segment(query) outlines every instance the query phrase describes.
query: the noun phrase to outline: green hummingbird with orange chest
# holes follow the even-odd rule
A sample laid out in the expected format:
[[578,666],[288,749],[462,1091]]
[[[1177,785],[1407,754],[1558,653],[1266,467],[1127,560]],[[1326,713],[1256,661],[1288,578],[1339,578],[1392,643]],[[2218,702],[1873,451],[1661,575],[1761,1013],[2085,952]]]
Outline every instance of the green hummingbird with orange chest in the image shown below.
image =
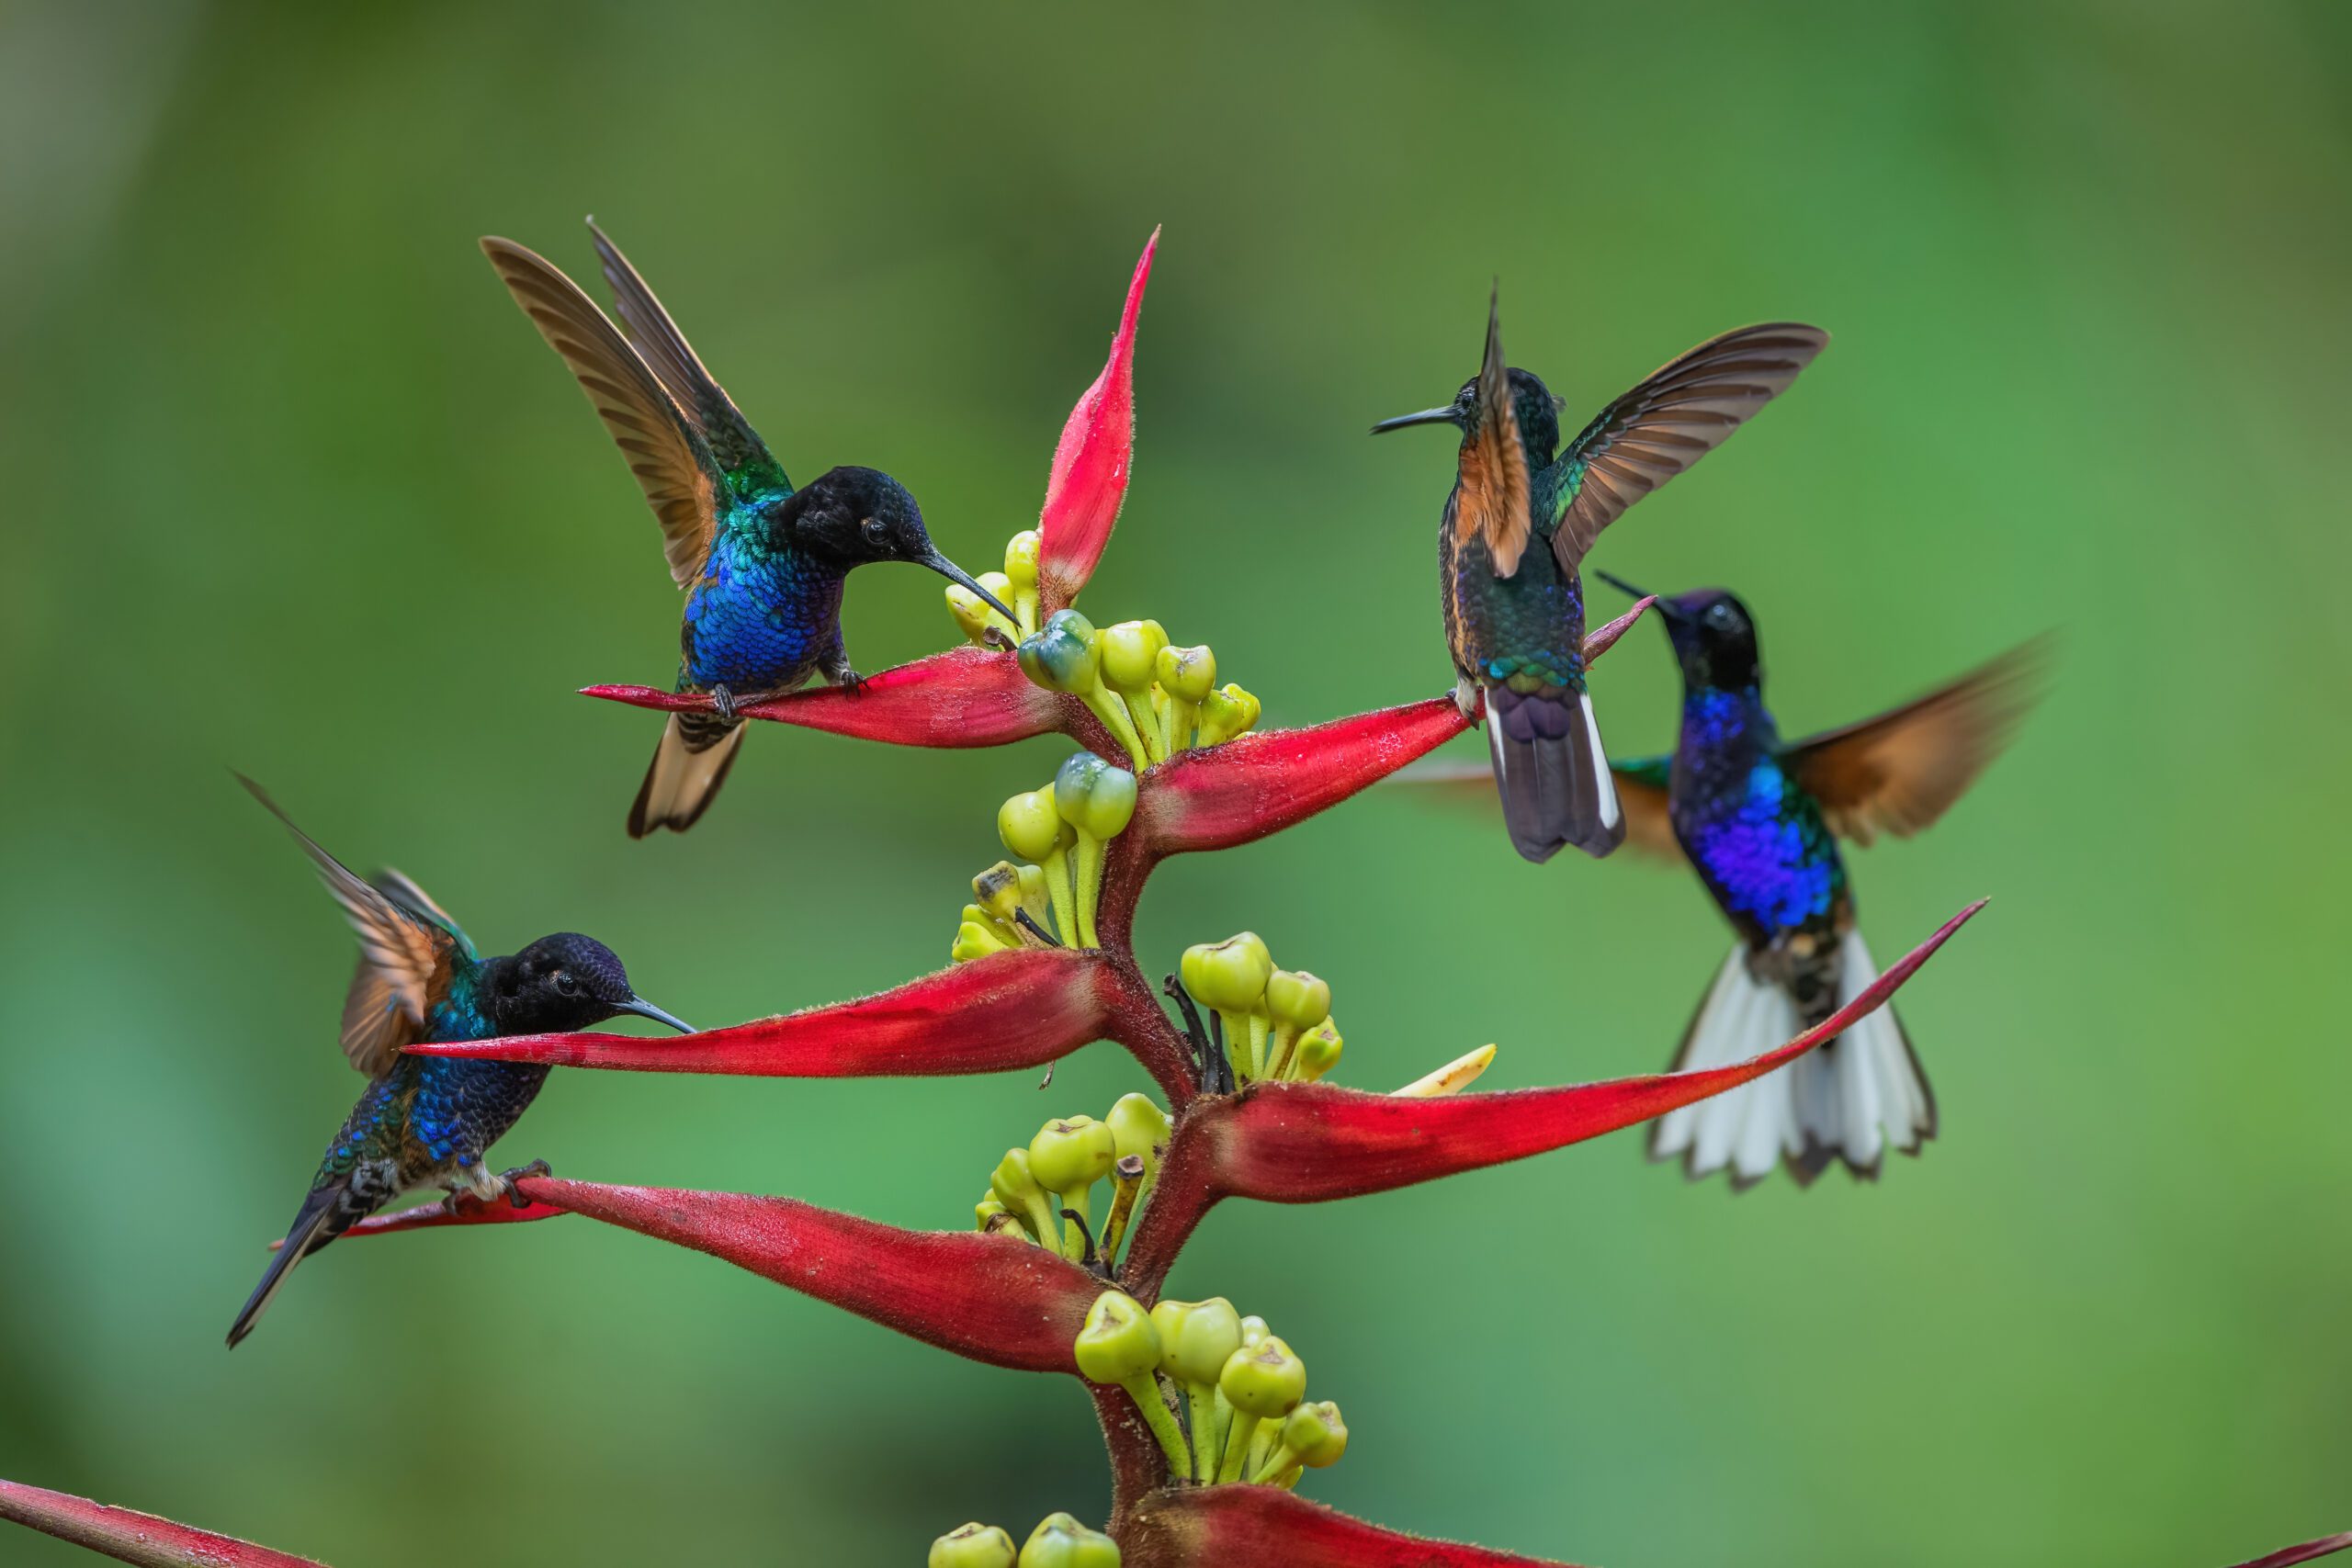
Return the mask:
[[1821,329],[1789,321],[1747,327],[1713,338],[1673,360],[1602,409],[1564,448],[1560,444],[1561,400],[1532,373],[1507,366],[1500,340],[1498,295],[1491,302],[1482,367],[1448,404],[1375,423],[1374,434],[1423,424],[1453,424],[1461,434],[1457,478],[1442,511],[1439,542],[1443,626],[1457,675],[1455,700],[1468,717],[1484,703],[1493,773],[1514,848],[1539,863],[1567,845],[1604,857],[1623,842],[1626,828],[1587,689],[1583,653],[1585,606],[1579,566],[1603,529],[1634,502],[1689,468],[1790,384],[1828,343]]

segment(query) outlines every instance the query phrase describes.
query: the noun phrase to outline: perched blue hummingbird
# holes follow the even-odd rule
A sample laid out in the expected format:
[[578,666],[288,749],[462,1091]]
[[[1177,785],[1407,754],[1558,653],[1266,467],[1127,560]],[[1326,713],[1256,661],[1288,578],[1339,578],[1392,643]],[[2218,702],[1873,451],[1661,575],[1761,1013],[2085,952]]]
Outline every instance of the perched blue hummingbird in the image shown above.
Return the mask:
[[239,775],[245,787],[283,822],[311,859],[359,938],[361,956],[345,998],[341,1032],[343,1052],[370,1081],[330,1145],[284,1242],[227,1335],[232,1348],[249,1334],[296,1264],[404,1191],[433,1186],[490,1201],[508,1192],[517,1175],[546,1172],[544,1162],[492,1175],[483,1156],[536,1098],[548,1071],[547,1066],[402,1055],[406,1043],[580,1030],[621,1013],[642,1015],[686,1033],[692,1027],[634,994],[619,958],[600,943],[577,932],[546,936],[514,955],[481,958],[460,928],[414,882],[388,868],[371,881],[357,876],[300,830],[256,784]]
[[[1710,589],[1657,601],[1685,684],[1679,737],[1672,754],[1612,763],[1632,840],[1638,847],[1687,858],[1738,936],[1732,953],[1702,1001],[1673,1063],[1674,1070],[1723,1066],[1776,1047],[1856,998],[1879,974],[1855,922],[1855,901],[1837,838],[1868,846],[1882,831],[1905,838],[1937,820],[1991,761],[2030,702],[2040,645],[2028,644],[1906,705],[1847,728],[1785,743],[1763,698],[1759,646],[1753,615],[1733,593]],[[1737,1190],[1761,1180],[1782,1158],[1802,1185],[1839,1158],[1858,1176],[1875,1178],[1886,1145],[1915,1155],[1938,1128],[1935,1097],[1891,1004],[1781,1070],[1663,1117],[1652,1125],[1651,1157],[1682,1157],[1692,1179],[1727,1167]],[[1605,572],[1602,579],[1638,598],[1640,592]]]
[[662,528],[671,574],[687,595],[680,632],[683,655],[675,690],[709,694],[718,711],[673,714],[628,820],[630,836],[692,827],[719,789],[741,739],[737,707],[795,690],[820,672],[838,686],[861,683],[844,649],[840,615],[847,572],[870,561],[922,564],[963,585],[1001,611],[1005,607],[932,544],[915,499],[892,477],[869,468],[836,467],[799,491],[707,369],[639,274],[591,220],[590,227],[626,335],[574,283],[540,255],[503,239],[485,237],[481,245],[522,309],[570,367],[629,464]]
[[1672,361],[1608,405],[1560,450],[1558,414],[1564,405],[1534,374],[1505,365],[1496,298],[1491,302],[1482,367],[1449,404],[1375,423],[1374,433],[1442,423],[1461,431],[1457,479],[1443,509],[1439,537],[1442,617],[1457,675],[1456,700],[1468,716],[1484,691],[1492,770],[1514,848],[1539,863],[1569,843],[1598,858],[1613,852],[1626,832],[1586,687],[1582,646],[1586,615],[1578,566],[1603,529],[1634,502],[1689,468],[1788,386],[1827,344],[1827,333],[1808,325],[1777,323],[1742,328],[1706,342]]

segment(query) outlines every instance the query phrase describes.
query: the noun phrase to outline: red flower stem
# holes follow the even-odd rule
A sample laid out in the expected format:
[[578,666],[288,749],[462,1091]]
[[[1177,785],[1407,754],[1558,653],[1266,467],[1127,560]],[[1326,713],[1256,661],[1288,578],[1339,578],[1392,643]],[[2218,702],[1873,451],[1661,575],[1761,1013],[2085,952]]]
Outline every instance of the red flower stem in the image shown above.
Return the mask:
[[11,1520],[71,1543],[145,1568],[322,1568],[317,1562],[146,1514],[43,1488],[0,1479],[0,1519]]

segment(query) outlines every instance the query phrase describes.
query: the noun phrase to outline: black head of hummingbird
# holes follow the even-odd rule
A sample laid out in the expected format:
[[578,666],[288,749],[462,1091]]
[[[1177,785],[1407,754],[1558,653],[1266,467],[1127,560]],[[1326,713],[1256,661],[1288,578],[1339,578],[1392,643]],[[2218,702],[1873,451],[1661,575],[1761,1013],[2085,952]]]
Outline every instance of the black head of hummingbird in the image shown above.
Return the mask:
[[[1689,691],[1738,692],[1761,688],[1761,670],[1758,637],[1752,614],[1736,595],[1724,589],[1703,589],[1656,600],[1656,608],[1663,620]],[[1646,596],[1622,579],[1605,571],[1595,574],[1612,586],[1638,599]]]
[[564,932],[543,937],[507,959],[491,961],[488,1009],[500,1032],[511,1034],[558,1032],[583,1030],[622,1014],[645,1017],[687,1033],[691,1026],[634,993],[620,958],[604,944],[581,933]]

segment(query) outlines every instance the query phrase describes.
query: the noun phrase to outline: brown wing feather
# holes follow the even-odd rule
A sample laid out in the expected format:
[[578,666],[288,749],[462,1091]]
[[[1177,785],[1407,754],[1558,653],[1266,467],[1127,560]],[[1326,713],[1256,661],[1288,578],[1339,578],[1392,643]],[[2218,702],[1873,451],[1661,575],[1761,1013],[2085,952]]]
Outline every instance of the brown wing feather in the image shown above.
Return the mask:
[[1582,479],[1552,539],[1556,558],[1566,570],[1575,570],[1602,530],[1630,505],[1689,468],[1788,386],[1827,344],[1828,333],[1801,323],[1769,323],[1738,329],[1708,341],[1673,360],[1610,404],[1568,446],[1554,467],[1583,463]]
[[1648,780],[1621,768],[1612,768],[1617,795],[1625,823],[1627,846],[1655,856],[1679,861],[1685,857],[1668,815],[1668,792]]
[[1821,805],[1831,829],[1864,846],[1883,831],[1905,838],[1933,823],[1964,792],[1999,750],[2037,694],[2037,677],[2047,663],[2048,639],[2036,639],[1920,698],[1874,718],[1801,740],[1789,749],[1787,765]]
[[259,785],[239,774],[240,782],[280,820],[309,857],[359,939],[360,959],[345,999],[341,1032],[342,1048],[355,1068],[374,1078],[390,1068],[401,1047],[419,1037],[431,1009],[447,995],[458,942],[448,932],[411,917],[383,893],[349,870],[300,830]]
[[684,588],[701,575],[717,523],[718,474],[708,449],[646,361],[578,286],[542,256],[502,238],[486,237],[481,246],[526,314],[568,366],[630,466],[662,530],[666,559],[674,581]]

